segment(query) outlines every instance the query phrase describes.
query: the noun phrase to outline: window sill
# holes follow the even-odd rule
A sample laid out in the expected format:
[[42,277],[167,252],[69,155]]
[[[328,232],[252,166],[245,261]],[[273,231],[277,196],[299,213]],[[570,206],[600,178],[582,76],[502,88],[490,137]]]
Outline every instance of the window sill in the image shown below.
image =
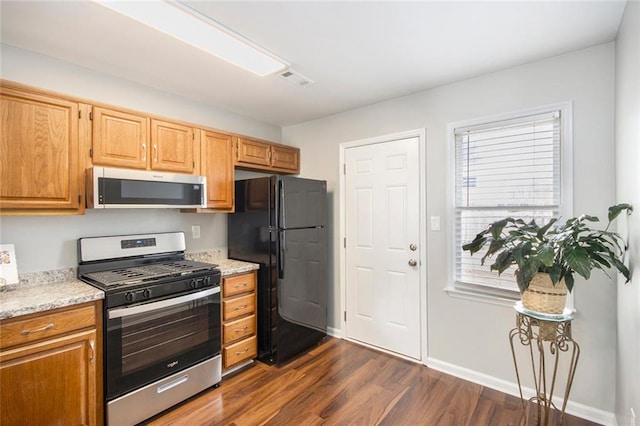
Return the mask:
[[[493,294],[485,292],[475,291],[472,289],[463,289],[452,286],[448,286],[443,289],[450,297],[474,301],[507,307],[514,307],[515,303],[520,300],[520,294],[514,292],[513,295],[501,294]],[[566,308],[570,309],[572,314],[576,314],[577,310],[574,305],[573,293],[569,293],[567,296],[567,301]]]
[[490,294],[485,292],[481,292],[468,289],[462,289],[450,286],[444,288],[444,290],[449,296],[466,300],[477,301],[490,304],[508,307],[513,307],[516,301],[520,300],[520,296],[515,292],[513,296]]

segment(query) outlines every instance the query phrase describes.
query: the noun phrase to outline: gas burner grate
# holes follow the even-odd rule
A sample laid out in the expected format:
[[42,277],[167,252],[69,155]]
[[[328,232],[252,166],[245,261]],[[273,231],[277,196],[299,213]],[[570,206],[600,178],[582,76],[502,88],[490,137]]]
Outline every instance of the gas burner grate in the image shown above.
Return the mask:
[[117,285],[139,283],[145,281],[152,281],[169,276],[184,275],[192,274],[198,272],[212,270],[216,265],[186,260],[160,263],[154,263],[145,265],[102,271],[84,274],[84,277],[106,286],[113,286]]

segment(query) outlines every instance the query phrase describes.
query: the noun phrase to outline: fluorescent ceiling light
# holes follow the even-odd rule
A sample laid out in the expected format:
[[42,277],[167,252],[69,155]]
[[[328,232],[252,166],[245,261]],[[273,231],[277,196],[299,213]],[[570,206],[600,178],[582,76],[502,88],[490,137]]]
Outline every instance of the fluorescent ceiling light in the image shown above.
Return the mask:
[[284,69],[290,66],[287,62],[213,20],[182,3],[175,1],[137,1],[93,0],[97,3],[121,14],[131,18],[213,55],[260,76],[264,76]]

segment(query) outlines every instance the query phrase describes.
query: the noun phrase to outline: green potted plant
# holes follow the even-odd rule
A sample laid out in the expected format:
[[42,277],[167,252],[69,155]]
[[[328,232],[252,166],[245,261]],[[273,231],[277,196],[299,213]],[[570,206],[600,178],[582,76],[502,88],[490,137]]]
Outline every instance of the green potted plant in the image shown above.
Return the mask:
[[482,266],[487,259],[494,258],[490,268],[501,274],[512,265],[517,265],[515,275],[522,298],[522,304],[526,309],[553,314],[563,313],[567,291],[573,291],[575,273],[588,280],[594,268],[601,269],[606,275],[608,269],[615,268],[626,278],[627,283],[630,279],[630,270],[622,263],[627,247],[619,233],[609,231],[610,224],[625,210],[629,215],[634,210],[630,204],[619,204],[608,208],[608,224],[604,230],[592,229],[589,222],[599,222],[596,216],[583,215],[569,219],[563,224],[558,224],[558,219],[554,218],[541,227],[534,221],[528,222],[510,217],[494,222],[476,236],[473,241],[462,246],[463,250],[468,251],[472,255],[487,247],[481,261]]

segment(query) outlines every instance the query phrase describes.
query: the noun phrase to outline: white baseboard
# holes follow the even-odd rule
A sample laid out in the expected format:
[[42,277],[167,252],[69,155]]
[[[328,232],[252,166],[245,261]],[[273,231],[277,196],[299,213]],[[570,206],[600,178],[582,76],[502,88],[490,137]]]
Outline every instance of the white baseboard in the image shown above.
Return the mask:
[[342,339],[343,338],[342,334],[343,334],[341,329],[332,327],[328,327],[327,332],[328,335],[334,337]]
[[[465,368],[432,358],[427,358],[426,366],[450,375],[496,390],[519,398],[520,395],[517,383],[510,382]],[[604,425],[611,426],[617,426],[616,417],[614,413],[594,408],[569,400],[566,408],[566,412],[571,415]],[[530,388],[523,387],[523,395],[525,399],[530,398],[535,395],[535,391]],[[562,405],[561,399],[554,398],[554,403],[558,406]]]

